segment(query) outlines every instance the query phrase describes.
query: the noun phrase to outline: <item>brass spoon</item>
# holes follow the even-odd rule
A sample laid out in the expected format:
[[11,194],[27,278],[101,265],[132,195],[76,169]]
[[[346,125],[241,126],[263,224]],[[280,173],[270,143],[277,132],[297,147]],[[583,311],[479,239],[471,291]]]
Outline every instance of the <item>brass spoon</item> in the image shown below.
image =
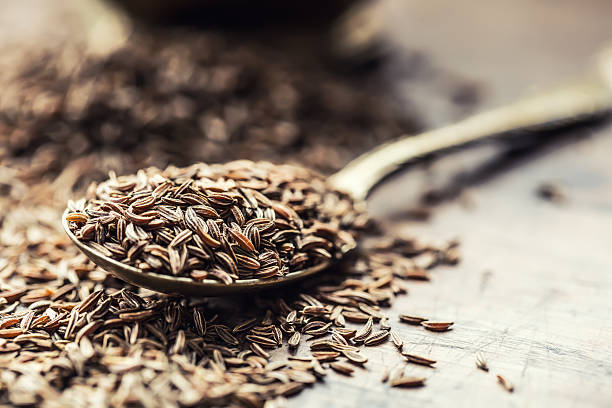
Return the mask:
[[[348,193],[357,201],[365,200],[371,189],[385,177],[407,162],[425,155],[515,130],[535,128],[545,125],[549,128],[560,127],[606,113],[612,109],[612,52],[602,53],[597,73],[577,83],[555,91],[520,101],[503,107],[480,113],[454,124],[414,136],[406,137],[380,146],[360,156],[328,179],[330,186]],[[244,293],[273,288],[308,277],[329,267],[331,262],[325,262],[302,270],[291,272],[281,278],[268,280],[252,279],[238,280],[229,285],[213,280],[196,281],[192,279],[142,271],[135,267],[127,265],[103,255],[79,241],[69,228],[65,211],[63,218],[63,224],[65,231],[78,248],[100,267],[131,284],[161,292],[195,296],[222,296]],[[355,248],[354,247],[341,248],[343,256]]]

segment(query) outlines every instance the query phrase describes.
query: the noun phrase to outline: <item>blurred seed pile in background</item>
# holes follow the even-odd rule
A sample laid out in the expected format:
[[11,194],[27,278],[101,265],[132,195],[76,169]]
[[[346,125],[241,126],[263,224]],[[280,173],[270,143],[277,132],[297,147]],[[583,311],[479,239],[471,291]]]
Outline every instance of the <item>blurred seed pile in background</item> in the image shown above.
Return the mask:
[[105,169],[114,168],[119,172],[131,171],[148,164],[163,165],[169,162],[184,166],[196,161],[221,162],[236,158],[270,159],[276,161],[299,161],[309,166],[328,172],[339,168],[358,153],[384,141],[416,128],[415,121],[394,109],[390,99],[383,96],[380,78],[337,73],[324,69],[320,63],[304,60],[297,63],[285,59],[281,53],[262,47],[250,47],[220,35],[178,31],[162,31],[154,34],[142,32],[134,35],[123,47],[105,58],[85,57],[79,48],[55,49],[32,53],[2,69],[1,125],[8,142],[1,153],[4,160],[22,158],[31,178],[62,173],[74,159],[89,156],[94,173],[104,174]]

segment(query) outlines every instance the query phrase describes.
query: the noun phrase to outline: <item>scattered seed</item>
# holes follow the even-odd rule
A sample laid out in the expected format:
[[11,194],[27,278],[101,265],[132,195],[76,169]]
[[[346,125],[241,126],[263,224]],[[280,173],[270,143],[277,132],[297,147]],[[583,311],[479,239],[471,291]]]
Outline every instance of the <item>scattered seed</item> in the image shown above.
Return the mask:
[[476,360],[475,361],[476,367],[486,372],[489,372],[489,368],[486,360],[484,356],[480,351],[476,356]]
[[364,345],[367,346],[373,346],[378,345],[386,341],[389,336],[389,331],[383,330],[372,333],[368,338],[367,337],[364,341]]
[[299,332],[296,332],[289,338],[288,343],[290,347],[296,347],[298,346],[300,342],[301,336]]
[[565,201],[567,197],[560,185],[555,183],[548,182],[540,184],[537,189],[537,194],[541,199],[553,202],[559,203]]
[[426,322],[428,319],[421,317],[404,314],[400,314],[399,317],[400,321],[406,323],[415,325],[419,325],[423,322]]
[[403,341],[398,334],[394,330],[390,330],[390,336],[393,343],[397,349],[401,351],[403,347]]
[[350,361],[357,364],[364,364],[368,361],[367,357],[366,357],[362,355],[357,352],[351,351],[343,351],[342,354]]
[[339,373],[344,375],[351,376],[354,371],[354,367],[348,364],[341,362],[332,362],[331,364],[330,362],[330,367],[335,371]]
[[355,342],[362,342],[366,340],[372,333],[373,325],[373,318],[369,317],[367,321],[361,328],[357,330],[352,338]]
[[412,354],[406,353],[402,353],[402,354],[406,359],[409,362],[421,365],[427,366],[431,366],[436,363],[436,360],[428,359],[428,358]]
[[428,322],[421,322],[421,326],[422,326],[426,329],[431,331],[442,332],[450,330],[452,325],[455,323],[451,322],[432,322],[426,321]]
[[341,353],[333,351],[331,352],[322,351],[318,352],[314,352],[312,353],[313,357],[319,361],[320,362],[326,362],[335,361],[341,354]]
[[514,391],[514,385],[507,379],[501,375],[499,374],[496,375],[499,384],[507,391],[511,393]]
[[392,387],[402,387],[413,388],[420,387],[425,385],[425,378],[419,377],[410,377],[398,376],[400,377],[393,378],[390,383]]

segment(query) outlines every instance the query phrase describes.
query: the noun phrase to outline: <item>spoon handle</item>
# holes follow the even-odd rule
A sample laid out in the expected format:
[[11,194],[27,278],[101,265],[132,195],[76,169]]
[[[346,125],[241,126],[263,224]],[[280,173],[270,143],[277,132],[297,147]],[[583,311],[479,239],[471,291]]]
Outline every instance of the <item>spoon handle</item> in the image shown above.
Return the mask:
[[407,136],[395,141],[384,144],[356,158],[328,179],[332,186],[348,193],[357,199],[365,199],[372,188],[385,177],[407,162],[425,155],[515,130],[533,129],[544,125],[548,127],[561,127],[580,120],[590,119],[596,115],[606,113],[612,109],[612,91],[603,77],[598,76],[558,90],[519,101],[509,105],[473,115],[459,122],[414,136]]

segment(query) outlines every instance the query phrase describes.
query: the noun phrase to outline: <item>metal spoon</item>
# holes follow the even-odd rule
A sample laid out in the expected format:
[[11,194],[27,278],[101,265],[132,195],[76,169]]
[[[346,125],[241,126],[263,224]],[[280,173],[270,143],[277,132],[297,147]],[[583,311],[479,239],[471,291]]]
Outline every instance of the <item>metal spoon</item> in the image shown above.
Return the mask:
[[[425,155],[515,130],[538,128],[544,125],[548,128],[565,126],[578,121],[590,119],[612,110],[612,49],[601,54],[596,73],[574,84],[549,93],[527,99],[499,108],[475,115],[457,123],[415,136],[406,137],[380,146],[360,156],[328,179],[330,186],[348,193],[357,201],[365,200],[371,189],[386,176],[398,169],[402,164]],[[222,296],[273,288],[308,277],[329,267],[331,262],[325,262],[302,270],[291,272],[281,278],[273,280],[248,279],[238,280],[229,285],[213,280],[195,281],[189,278],[145,272],[105,256],[79,241],[69,228],[65,212],[63,219],[64,229],[76,246],[100,267],[131,284],[161,292],[197,296]],[[354,247],[342,248],[343,256],[355,248]]]

